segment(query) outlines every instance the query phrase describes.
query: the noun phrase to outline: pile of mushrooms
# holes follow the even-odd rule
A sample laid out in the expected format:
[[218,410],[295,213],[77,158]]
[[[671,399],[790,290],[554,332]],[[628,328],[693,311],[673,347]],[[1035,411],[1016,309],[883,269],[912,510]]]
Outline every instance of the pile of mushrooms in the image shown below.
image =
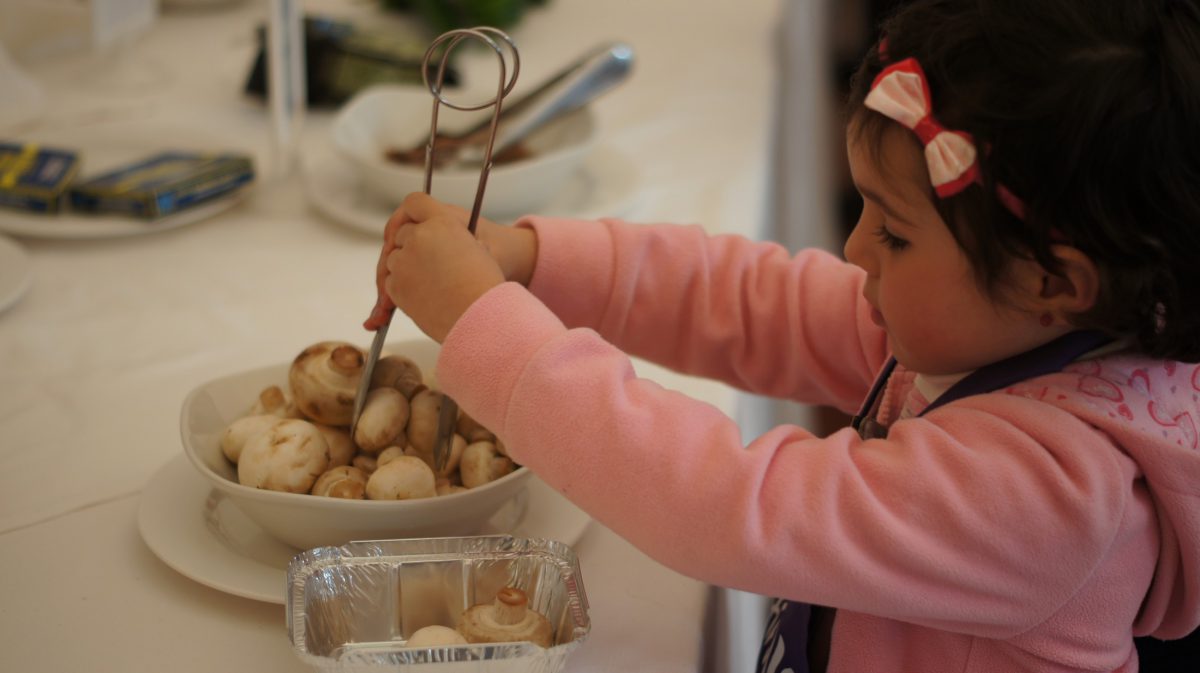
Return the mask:
[[289,367],[288,393],[275,384],[264,389],[245,415],[231,422],[219,441],[225,457],[236,465],[239,484],[257,488],[351,499],[402,500],[455,493],[487,484],[516,469],[496,436],[460,411],[449,459],[442,471],[434,468],[433,451],[443,394],[427,386],[423,374],[414,361],[398,353],[381,356],[371,378],[370,390],[352,438],[350,431],[354,404],[365,361],[365,352],[350,343],[324,340],[303,350]]
[[473,643],[500,643],[528,641],[547,649],[553,645],[553,628],[545,616],[528,607],[527,594],[519,588],[509,586],[500,590],[492,603],[479,604],[469,608],[462,613],[456,629],[438,625],[426,626],[414,632],[407,641],[407,647],[425,647],[446,646]]

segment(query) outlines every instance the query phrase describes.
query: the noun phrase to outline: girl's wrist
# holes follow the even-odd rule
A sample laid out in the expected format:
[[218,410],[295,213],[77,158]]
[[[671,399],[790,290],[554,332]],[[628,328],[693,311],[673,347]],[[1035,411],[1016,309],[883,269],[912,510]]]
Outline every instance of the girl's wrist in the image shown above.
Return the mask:
[[506,273],[507,279],[528,287],[536,265],[537,247],[537,236],[535,230],[529,227],[512,227],[512,247],[510,253],[511,266]]

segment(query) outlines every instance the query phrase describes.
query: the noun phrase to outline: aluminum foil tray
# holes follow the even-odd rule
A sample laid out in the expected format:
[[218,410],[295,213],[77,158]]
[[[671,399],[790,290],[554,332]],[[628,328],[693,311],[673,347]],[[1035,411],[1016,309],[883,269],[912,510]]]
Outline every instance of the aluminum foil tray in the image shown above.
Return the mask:
[[[379,671],[430,673],[558,672],[587,636],[591,628],[587,602],[577,558],[569,546],[557,541],[503,536],[364,541],[309,550],[293,557],[288,569],[287,622],[289,635],[297,656],[318,670],[340,673],[375,673]],[[546,649],[530,643],[475,644],[419,648],[406,648],[407,638],[418,629],[432,624],[454,627],[465,608],[492,601],[498,590],[511,585],[526,591],[530,607],[546,616],[555,629],[554,645]]]

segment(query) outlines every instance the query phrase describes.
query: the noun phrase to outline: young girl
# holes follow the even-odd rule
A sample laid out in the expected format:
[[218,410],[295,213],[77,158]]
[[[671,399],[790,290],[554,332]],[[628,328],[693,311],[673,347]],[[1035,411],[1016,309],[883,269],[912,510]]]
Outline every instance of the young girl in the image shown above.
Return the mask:
[[[759,667],[771,671],[1136,671],[1135,636],[1178,639],[1200,625],[1200,313],[1193,295],[1200,287],[1200,15],[1196,2],[1155,0],[916,0],[885,24],[885,40],[865,58],[852,90],[847,146],[854,180],[866,204],[840,260],[819,250],[790,255],[777,245],[706,233],[698,227],[524,218],[513,228],[480,221],[477,240],[465,230],[466,213],[416,194],[390,220],[378,271],[381,300],[366,327],[378,328],[394,303],[443,346],[437,368],[444,391],[505,441],[514,458],[658,561],[710,583],[778,597]],[[820,439],[801,427],[778,426],[744,447],[735,423],[716,409],[635,377],[627,354],[759,393],[860,411],[854,426]]]

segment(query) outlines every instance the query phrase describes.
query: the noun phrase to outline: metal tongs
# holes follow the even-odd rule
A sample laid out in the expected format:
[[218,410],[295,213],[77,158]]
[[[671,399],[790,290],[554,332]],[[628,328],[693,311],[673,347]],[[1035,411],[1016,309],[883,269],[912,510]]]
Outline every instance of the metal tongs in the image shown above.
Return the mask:
[[[425,150],[424,193],[430,194],[435,163],[434,151],[438,128],[438,117],[441,104],[465,112],[493,108],[488,138],[484,150],[476,194],[468,223],[468,230],[474,234],[481,211],[486,184],[492,165],[492,156],[501,115],[502,101],[511,92],[519,73],[520,64],[518,51],[510,36],[495,28],[483,26],[473,28],[452,30],[442,34],[430,44],[422,60],[423,83],[433,96],[430,133]],[[465,39],[474,39],[482,42],[497,54],[499,75],[496,96],[477,104],[454,103],[447,99],[443,90],[444,79],[450,52]],[[443,393],[439,414],[437,433],[433,454],[435,470],[440,471],[444,469],[449,459],[458,412],[457,403]],[[352,437],[364,406],[375,367],[381,355],[391,319],[390,314],[387,321],[377,329],[364,368],[356,395],[351,430]],[[439,49],[444,43],[435,79],[430,81],[430,65]],[[505,50],[511,57],[511,75]]]

